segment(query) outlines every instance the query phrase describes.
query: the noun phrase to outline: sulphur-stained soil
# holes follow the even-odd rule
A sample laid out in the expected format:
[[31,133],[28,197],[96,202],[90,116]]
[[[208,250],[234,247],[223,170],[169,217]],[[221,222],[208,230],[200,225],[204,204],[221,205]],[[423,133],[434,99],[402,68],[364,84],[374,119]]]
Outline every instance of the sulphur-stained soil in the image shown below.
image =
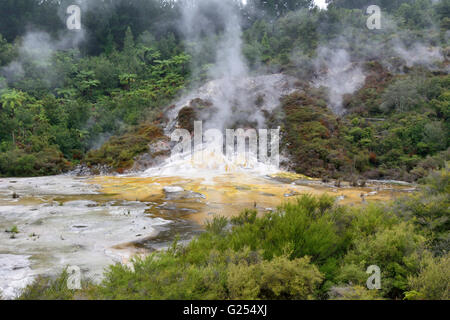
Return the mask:
[[301,178],[297,175],[281,174],[282,179],[246,174],[241,172],[218,175],[210,178],[152,177],[94,177],[91,182],[101,187],[101,192],[122,200],[151,202],[157,204],[146,212],[155,216],[177,216],[192,220],[201,224],[215,216],[222,216],[229,217],[237,215],[246,208],[255,209],[262,213],[274,210],[284,202],[290,201],[303,194],[320,195],[325,193],[335,197],[340,204],[363,205],[370,202],[391,200],[400,195],[413,190],[411,186],[372,183],[363,188],[347,187],[337,187],[325,184],[317,180],[309,179],[302,180],[285,178]]

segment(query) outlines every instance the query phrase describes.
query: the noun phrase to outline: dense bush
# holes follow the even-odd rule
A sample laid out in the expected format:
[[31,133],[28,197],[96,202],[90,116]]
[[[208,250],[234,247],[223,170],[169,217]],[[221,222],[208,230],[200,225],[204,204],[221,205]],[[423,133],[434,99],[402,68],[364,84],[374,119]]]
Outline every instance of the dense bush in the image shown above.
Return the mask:
[[322,275],[314,265],[310,264],[310,258],[303,258],[291,260],[286,256],[279,256],[269,261],[253,264],[246,261],[242,261],[238,264],[233,264],[229,267],[227,275],[229,294],[230,299],[249,300],[261,299],[268,300],[284,299],[285,300],[299,300],[314,299],[314,294],[318,286],[322,280]]
[[420,272],[417,276],[413,276],[409,277],[409,286],[412,290],[407,292],[405,296],[409,299],[432,300],[450,300],[450,286],[449,282],[450,274],[450,254],[447,253],[446,255],[436,259],[430,257],[423,262],[422,261]]
[[[58,278],[53,280],[43,277],[39,277],[35,280],[34,285],[29,287],[25,289],[20,298],[22,300],[38,300],[45,296],[49,300],[68,300],[74,298],[74,291],[69,289],[67,285],[69,279],[69,275],[65,269]],[[35,290],[36,286],[40,288],[40,291]]]
[[320,98],[321,92],[308,88],[313,94],[308,95],[299,91],[284,98],[281,105],[270,118],[270,125],[273,127],[280,126],[282,135],[281,140],[281,151],[289,155],[289,160],[286,165],[299,173],[315,177],[332,176],[336,178],[342,173],[350,171],[350,160],[347,155],[345,142],[340,132],[340,124],[339,120],[327,107],[325,101]]
[[107,166],[119,172],[123,172],[125,169],[129,169],[133,166],[135,158],[140,154],[147,152],[150,152],[149,145],[153,142],[166,139],[161,128],[156,125],[142,125],[127,132],[120,136],[111,137],[100,149],[90,151],[86,156],[85,161],[87,165],[92,166],[100,165]]
[[427,184],[423,188],[423,192],[394,203],[393,209],[400,217],[411,221],[421,229],[430,241],[431,248],[434,253],[439,255],[447,253],[450,243],[450,223],[449,219],[450,211],[450,176],[448,170],[442,170],[442,172],[434,172],[423,181]]
[[[24,87],[24,81],[8,82],[9,88],[0,87],[0,158],[4,159],[0,168],[0,176],[29,176],[55,174],[70,167],[82,160],[89,150],[96,149],[110,137],[115,134],[120,135],[133,130],[134,127],[143,123],[151,123],[158,118],[162,108],[173,98],[184,85],[188,72],[186,66],[190,58],[185,54],[176,54],[161,60],[161,54],[154,46],[148,47],[142,42],[135,43],[131,31],[127,31],[123,50],[97,56],[80,57],[75,51],[55,52],[50,58],[55,67],[51,69],[52,74],[35,73],[33,67],[49,61],[31,60],[24,64],[24,78],[27,83],[37,82],[44,78],[59,79],[56,87],[51,84],[42,88],[32,87]],[[118,155],[104,153],[105,158],[97,162],[105,162],[116,168],[125,167],[134,156],[147,150],[137,141],[137,145],[120,159],[114,158]],[[50,155],[49,149],[54,153],[62,153],[65,159],[55,161]],[[0,39],[0,53],[9,49],[9,44]],[[36,159],[48,160],[46,165],[36,163]],[[151,65],[145,59],[152,59]]]

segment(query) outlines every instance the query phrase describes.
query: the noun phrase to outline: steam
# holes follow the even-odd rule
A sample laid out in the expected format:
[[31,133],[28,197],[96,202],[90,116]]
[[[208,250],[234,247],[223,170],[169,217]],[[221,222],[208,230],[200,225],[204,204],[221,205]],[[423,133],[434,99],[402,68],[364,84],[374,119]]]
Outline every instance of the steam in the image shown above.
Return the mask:
[[316,6],[321,9],[327,9],[328,5],[327,0],[314,0]]
[[443,62],[444,58],[439,48],[435,47],[427,46],[423,43],[417,42],[408,48],[407,48],[403,42],[398,40],[394,42],[394,50],[399,57],[403,59],[408,67],[419,65],[428,67],[432,67],[435,62]]
[[[445,60],[442,48],[431,45],[437,40],[432,38],[440,29],[434,25],[430,25],[429,37],[418,38],[412,33],[401,29],[397,24],[397,19],[387,13],[382,14],[382,29],[376,32],[367,30],[363,32],[355,26],[351,25],[343,26],[332,42],[325,35],[317,50],[317,55],[312,64],[312,69],[309,56],[305,54],[301,48],[295,49],[291,57],[292,61],[301,71],[297,72],[304,78],[311,78],[310,74],[315,74],[316,78],[311,81],[315,87],[324,87],[328,89],[328,105],[336,114],[341,115],[345,112],[343,105],[344,95],[353,94],[363,86],[366,78],[362,66],[369,61],[377,61],[392,73],[402,73],[408,70],[403,67],[411,67],[420,66],[430,70],[443,69],[439,63]],[[397,35],[393,40],[391,34]]]
[[212,102],[217,109],[217,113],[209,120],[207,126],[214,128],[223,129],[232,124],[233,109],[238,108],[245,108],[248,102],[241,93],[237,84],[241,80],[248,77],[248,69],[242,54],[242,32],[239,13],[237,3],[232,0],[198,0],[193,2],[187,2],[182,5],[182,30],[188,43],[194,43],[194,46],[189,46],[194,62],[193,69],[193,74],[197,74],[201,71],[197,70],[199,63],[198,58],[205,48],[201,39],[217,37],[216,32],[221,32],[218,43],[215,47],[214,55],[215,59],[213,66],[209,69],[208,74],[209,78],[213,80],[220,81],[220,85],[215,88],[220,91],[215,95]]
[[[402,59],[404,65],[409,67],[418,66],[423,66],[430,70],[436,68],[436,62],[441,62],[445,60],[439,48],[430,46],[425,40],[412,42],[408,47],[401,38],[387,42],[383,44],[378,41],[368,41],[365,43],[359,43],[359,47],[356,48],[349,45],[349,43],[355,44],[355,40],[350,41],[343,36],[341,36],[327,46],[322,46],[317,49],[317,56],[313,64],[317,78],[313,81],[313,85],[317,87],[324,87],[328,89],[328,102],[329,106],[336,114],[341,115],[345,112],[343,105],[344,96],[348,94],[352,94],[361,88],[365,81],[366,77],[360,65],[366,61],[375,60],[379,61],[388,69],[394,73],[396,68],[392,68],[391,59],[394,57]],[[350,53],[352,49],[357,52],[353,60]],[[300,60],[301,56],[297,56],[293,55],[293,59]],[[347,37],[351,36],[351,32],[347,32]]]
[[[55,38],[51,37],[48,33],[38,30],[33,29],[28,31],[21,39],[17,58],[9,64],[0,69],[0,76],[4,76],[9,84],[21,80],[26,76],[27,64],[36,68],[47,86],[51,86],[59,79],[56,71],[52,65],[52,58],[56,51],[65,50],[76,48],[85,40],[85,33],[83,29],[78,31],[65,31],[61,33]],[[65,15],[60,17],[65,19]]]
[[361,69],[357,64],[352,64],[349,53],[343,49],[336,50],[326,47],[320,47],[318,50],[318,56],[315,63],[317,73],[322,74],[314,83],[315,86],[320,87],[322,86],[328,88],[328,100],[330,108],[337,114],[341,116],[344,112],[343,105],[343,97],[347,94],[352,94],[364,84],[366,77]]
[[6,66],[0,69],[0,73],[6,80],[9,83],[15,82],[20,80],[25,77],[25,73],[21,62],[17,61],[12,62]]

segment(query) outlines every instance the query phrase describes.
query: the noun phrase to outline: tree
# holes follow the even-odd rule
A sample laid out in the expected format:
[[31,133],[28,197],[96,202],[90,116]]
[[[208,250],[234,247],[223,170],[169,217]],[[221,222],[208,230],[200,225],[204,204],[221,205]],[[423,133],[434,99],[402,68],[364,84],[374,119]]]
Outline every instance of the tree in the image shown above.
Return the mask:
[[94,72],[90,71],[82,71],[78,74],[77,78],[78,88],[82,94],[86,94],[90,96],[92,95],[92,90],[100,85],[100,81],[96,80]]
[[6,65],[7,64],[13,60],[14,56],[14,49],[12,45],[0,34],[0,66]]
[[2,0],[0,3],[0,29],[7,40],[11,42],[26,32],[30,26],[38,26],[42,30],[55,35],[66,27],[58,14],[58,10],[60,5],[59,1],[51,0],[42,1],[36,0]]
[[125,34],[124,45],[123,50],[125,54],[130,55],[132,54],[135,48],[134,37],[131,29],[129,25],[128,27]]
[[328,0],[329,7],[346,8],[351,9],[363,9],[371,5],[378,5],[386,10],[390,10],[398,8],[402,3],[411,1],[407,0],[374,0],[370,1],[364,0]]
[[438,151],[446,149],[449,142],[449,137],[448,132],[446,132],[441,122],[435,122],[437,121],[426,124],[423,131],[423,141],[430,149],[430,153],[434,153]]
[[263,12],[270,17],[277,17],[282,16],[288,12],[297,10],[303,8],[309,8],[313,6],[314,2],[313,0],[250,0],[247,5]]
[[450,275],[450,254],[447,254],[440,258],[433,258],[429,255],[422,263],[420,273],[416,276],[409,277],[409,285],[412,290],[405,294],[407,299],[412,300],[450,300],[450,281],[449,283]]
[[22,107],[27,97],[26,96],[23,92],[13,89],[7,91],[1,95],[0,99],[0,103],[2,107],[2,109],[4,109],[10,112],[13,117],[14,113],[17,107]]

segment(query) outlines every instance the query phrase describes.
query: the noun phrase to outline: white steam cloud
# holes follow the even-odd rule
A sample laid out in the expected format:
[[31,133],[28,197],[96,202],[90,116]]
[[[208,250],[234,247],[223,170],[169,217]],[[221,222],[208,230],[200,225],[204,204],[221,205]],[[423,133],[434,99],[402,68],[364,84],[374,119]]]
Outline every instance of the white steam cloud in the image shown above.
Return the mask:
[[[192,2],[186,2],[182,7],[182,12],[183,22],[181,28],[185,35],[188,42],[198,44],[190,47],[194,62],[203,49],[200,38],[216,36],[215,32],[220,31],[219,41],[215,48],[215,62],[208,72],[209,77],[213,80],[220,80],[220,85],[215,88],[219,91],[214,96],[212,102],[217,109],[217,113],[209,121],[208,126],[222,129],[231,124],[232,120],[233,109],[245,106],[248,102],[240,92],[238,82],[243,79],[248,77],[248,69],[242,54],[242,32],[239,13],[237,9],[236,2],[231,0],[199,0]],[[215,17],[218,21],[214,21]]]
[[38,30],[30,30],[21,38],[17,58],[9,64],[0,69],[0,76],[4,76],[9,83],[21,80],[25,77],[25,65],[30,64],[37,68],[42,75],[42,80],[46,81],[48,85],[56,81],[58,77],[54,71],[52,64],[52,57],[54,53],[60,50],[66,50],[78,47],[85,39],[85,31],[83,29],[75,31],[64,31],[56,38],[52,38],[48,33]]
[[414,43],[411,47],[407,48],[401,41],[394,41],[394,50],[397,55],[405,61],[407,66],[410,67],[417,65],[423,65],[421,66],[431,67],[436,62],[442,62],[444,59],[440,49],[436,47],[426,46],[425,44],[418,42]]
[[319,79],[313,83],[318,87],[322,86],[328,88],[328,99],[329,105],[334,112],[340,115],[344,113],[343,104],[343,99],[344,95],[353,93],[357,90],[364,84],[366,77],[361,69],[358,65],[351,62],[350,56],[347,51],[343,49],[335,50],[325,47],[318,48],[318,56],[315,63],[316,67],[316,72],[320,74]]

